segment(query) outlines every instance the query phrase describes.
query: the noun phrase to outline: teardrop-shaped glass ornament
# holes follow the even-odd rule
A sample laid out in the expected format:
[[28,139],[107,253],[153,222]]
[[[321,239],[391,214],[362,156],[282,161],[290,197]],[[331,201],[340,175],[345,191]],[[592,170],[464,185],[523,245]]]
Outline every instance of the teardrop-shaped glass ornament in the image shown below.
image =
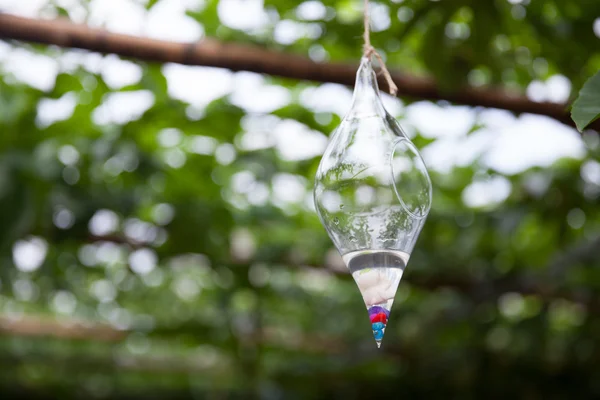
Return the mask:
[[431,201],[431,182],[424,163],[416,148],[402,130],[397,121],[387,113],[381,100],[375,74],[369,58],[364,57],[358,70],[351,109],[333,134],[318,168],[314,191],[316,209],[321,221],[344,260],[361,292],[369,315],[374,337],[379,348],[383,337],[399,282],[430,209]]

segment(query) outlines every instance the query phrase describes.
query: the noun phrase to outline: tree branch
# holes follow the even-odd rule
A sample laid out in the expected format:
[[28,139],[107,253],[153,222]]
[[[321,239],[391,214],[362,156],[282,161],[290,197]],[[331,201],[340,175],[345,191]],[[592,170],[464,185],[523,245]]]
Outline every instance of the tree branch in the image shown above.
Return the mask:
[[29,336],[48,336],[65,339],[88,340],[92,340],[110,342],[120,341],[127,336],[126,332],[114,329],[111,326],[72,320],[59,320],[27,317],[17,317],[13,318],[5,316],[0,316],[0,334],[8,335]]
[[[77,48],[104,53],[111,53],[148,61],[165,62],[226,68],[235,71],[248,71],[295,79],[337,83],[352,86],[355,80],[356,65],[337,63],[316,63],[305,57],[277,52],[254,46],[224,43],[211,39],[206,39],[199,43],[178,43],[113,33],[73,23],[66,20],[37,20],[4,14],[0,14],[0,38],[21,40],[70,48]],[[569,125],[574,126],[567,110],[568,105],[549,102],[534,102],[523,96],[498,88],[482,88],[466,87],[456,91],[448,92],[444,91],[431,79],[408,75],[396,71],[391,73],[393,79],[399,87],[399,95],[428,100],[446,100],[452,103],[495,108],[508,110],[518,114],[529,113],[547,116]],[[600,130],[600,120],[590,126]],[[381,86],[385,87],[384,78],[379,76]]]
[[[0,335],[11,336],[38,337],[49,337],[70,340],[86,340],[110,343],[119,343],[126,339],[132,330],[119,330],[109,325],[82,321],[67,318],[59,320],[31,315],[24,315],[16,317],[0,316]],[[289,350],[299,350],[315,352],[340,352],[344,349],[339,339],[307,333],[291,337],[287,337],[274,328],[266,328],[262,335],[251,335],[244,339],[253,342],[279,346]]]

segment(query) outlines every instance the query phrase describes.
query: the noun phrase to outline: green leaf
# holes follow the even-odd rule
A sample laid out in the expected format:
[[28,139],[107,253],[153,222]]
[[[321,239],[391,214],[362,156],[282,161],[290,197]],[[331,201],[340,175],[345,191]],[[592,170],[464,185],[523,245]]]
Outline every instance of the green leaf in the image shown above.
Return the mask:
[[146,9],[149,10],[156,5],[157,2],[158,4],[158,0],[149,0],[146,5]]
[[592,122],[600,117],[600,71],[599,71],[585,83],[573,105],[571,115],[573,120],[576,124],[578,130],[581,131]]

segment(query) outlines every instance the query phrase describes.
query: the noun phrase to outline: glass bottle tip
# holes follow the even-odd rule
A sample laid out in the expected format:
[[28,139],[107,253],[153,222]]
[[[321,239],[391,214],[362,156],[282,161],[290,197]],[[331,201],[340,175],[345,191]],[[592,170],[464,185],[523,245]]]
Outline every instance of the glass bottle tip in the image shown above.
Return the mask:
[[384,334],[384,329],[379,329],[381,330],[374,330],[373,332],[374,338],[378,348],[379,348],[382,342]]

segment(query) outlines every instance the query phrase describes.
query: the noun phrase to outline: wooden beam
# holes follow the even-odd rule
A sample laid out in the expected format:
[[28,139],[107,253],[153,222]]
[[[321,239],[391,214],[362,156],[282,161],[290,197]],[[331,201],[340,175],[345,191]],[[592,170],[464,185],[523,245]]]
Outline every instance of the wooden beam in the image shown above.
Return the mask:
[[[118,343],[126,339],[132,330],[119,330],[109,325],[82,321],[68,318],[58,319],[33,315],[23,315],[15,317],[0,316],[0,336],[20,336],[36,338],[45,337],[68,340],[85,340],[99,342]],[[267,327],[259,334],[252,334],[242,340],[256,344],[266,344],[283,348],[289,350],[315,352],[342,352],[343,346],[338,338],[329,338],[308,333],[290,338],[281,335],[277,329]]]
[[[205,39],[197,43],[179,43],[114,33],[80,24],[75,24],[65,19],[49,20],[37,20],[0,13],[0,39],[12,39],[59,46],[66,48],[78,48],[103,53],[110,53],[142,60],[164,63],[168,62],[184,64],[226,68],[235,71],[248,71],[293,79],[344,84],[350,86],[354,85],[357,65],[340,63],[318,63],[301,56],[268,50],[261,47],[220,42],[213,39]],[[504,109],[518,114],[529,113],[548,116],[568,125],[574,126],[568,112],[568,105],[549,102],[535,102],[522,95],[499,88],[487,87],[483,88],[467,87],[454,91],[444,91],[432,79],[413,76],[392,70],[392,76],[399,89],[399,95],[408,97],[435,101],[444,100],[458,104]],[[387,88],[384,78],[380,76],[380,87]],[[600,121],[596,121],[591,127],[600,130]]]
[[117,342],[122,340],[126,337],[128,333],[120,330],[117,330],[108,325],[101,325],[97,323],[91,323],[69,319],[70,320],[59,320],[47,318],[22,316],[16,317],[0,316],[0,334],[7,335],[44,337],[47,336],[64,339],[79,340],[90,340],[108,342]]

